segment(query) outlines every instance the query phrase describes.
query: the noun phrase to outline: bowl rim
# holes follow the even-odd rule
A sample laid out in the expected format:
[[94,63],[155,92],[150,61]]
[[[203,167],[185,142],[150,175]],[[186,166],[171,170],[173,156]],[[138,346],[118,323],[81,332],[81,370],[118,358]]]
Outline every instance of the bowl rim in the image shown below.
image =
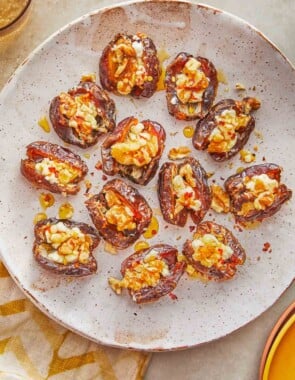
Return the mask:
[[26,0],[26,3],[24,7],[21,12],[20,12],[16,18],[15,18],[10,22],[3,27],[0,28],[0,34],[8,30],[20,20],[25,14],[29,8],[32,2],[32,0]]

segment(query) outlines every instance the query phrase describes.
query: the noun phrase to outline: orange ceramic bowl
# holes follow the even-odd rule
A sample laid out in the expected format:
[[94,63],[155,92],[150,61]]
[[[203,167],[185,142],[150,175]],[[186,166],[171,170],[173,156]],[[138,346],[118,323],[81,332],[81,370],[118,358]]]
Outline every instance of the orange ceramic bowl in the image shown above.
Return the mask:
[[[288,371],[288,375],[292,377],[282,377],[286,380],[295,378],[295,367],[291,359],[287,352],[294,353],[295,347],[295,302],[288,307],[280,317],[273,328],[267,340],[261,359],[259,375],[259,380],[272,380],[281,379],[282,371]],[[288,357],[287,363],[281,359],[287,357]],[[280,377],[276,376],[280,370]]]

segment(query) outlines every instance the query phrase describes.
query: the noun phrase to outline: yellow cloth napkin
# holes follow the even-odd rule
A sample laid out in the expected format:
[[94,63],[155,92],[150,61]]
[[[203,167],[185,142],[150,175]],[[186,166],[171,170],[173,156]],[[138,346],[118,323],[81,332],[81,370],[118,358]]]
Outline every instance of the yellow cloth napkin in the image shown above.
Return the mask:
[[0,379],[4,378],[5,373],[18,375],[21,379],[32,380],[70,380],[74,379],[89,380],[99,379],[104,380],[137,380],[142,379],[150,358],[150,354],[140,352],[123,350],[101,346],[75,334],[51,320],[37,309],[23,294],[13,282],[2,262],[0,262]]

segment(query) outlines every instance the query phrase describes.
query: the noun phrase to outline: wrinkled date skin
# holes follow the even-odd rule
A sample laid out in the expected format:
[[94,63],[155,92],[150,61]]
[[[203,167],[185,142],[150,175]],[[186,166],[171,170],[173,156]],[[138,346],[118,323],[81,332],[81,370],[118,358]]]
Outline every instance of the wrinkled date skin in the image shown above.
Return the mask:
[[60,96],[56,96],[51,102],[49,113],[50,119],[54,129],[58,136],[64,141],[70,144],[85,148],[95,145],[100,137],[106,133],[113,130],[115,126],[115,104],[113,100],[109,98],[108,94],[100,87],[95,83],[91,81],[81,81],[76,87],[68,91],[68,93],[73,99],[85,94],[89,94],[90,99],[96,107],[98,115],[96,116],[96,120],[98,127],[104,127],[105,131],[91,129],[85,136],[79,135],[76,130],[69,125],[69,119],[60,111],[61,101]]
[[[27,145],[27,156],[28,158],[21,160],[21,172],[26,179],[27,179],[38,188],[44,189],[54,193],[61,193],[69,195],[75,195],[80,189],[79,182],[83,180],[88,171],[87,165],[85,163],[80,157],[79,155],[75,154],[71,151],[56,144],[41,141],[37,141]],[[79,170],[79,175],[72,181],[67,184],[57,183],[52,183],[46,180],[45,176],[36,171],[36,164],[45,158],[47,158],[54,161],[68,164],[72,168]]]
[[[96,272],[97,268],[97,264],[96,260],[92,254],[93,250],[97,247],[100,241],[99,235],[95,229],[87,224],[70,220],[50,218],[38,222],[35,226],[34,230],[35,238],[33,249],[34,258],[38,263],[41,266],[45,269],[59,275],[64,275],[78,277],[87,276],[92,274]],[[46,225],[53,225],[58,223],[61,222],[67,227],[70,228],[78,227],[82,233],[89,235],[91,239],[92,243],[90,249],[89,261],[86,263],[75,262],[64,265],[60,263],[55,262],[41,255],[39,250],[39,246],[44,243],[46,243],[43,238],[41,232],[41,228]]]
[[[99,65],[100,81],[103,88],[118,95],[130,95],[133,97],[137,98],[141,97],[148,98],[152,96],[156,90],[161,71],[159,60],[157,56],[157,50],[153,42],[150,38],[143,34],[138,33],[137,35],[133,35],[117,34],[109,44],[105,48],[100,59]],[[134,42],[134,38],[142,44],[142,51],[141,62],[145,72],[146,78],[143,83],[137,83],[132,81],[132,76],[137,76],[136,56],[136,52],[130,45]],[[122,42],[127,44],[131,47],[127,50],[122,52],[121,62],[116,61],[114,48],[116,44],[121,44]],[[118,81],[129,81],[130,88],[124,93],[118,91]],[[124,70],[120,70],[120,64],[122,69]]]
[[[194,147],[198,150],[206,150],[210,144],[209,137],[217,125],[215,117],[220,115],[224,110],[235,110],[238,117],[241,114],[249,115],[252,110],[257,110],[260,106],[260,102],[253,98],[245,98],[241,101],[237,101],[230,99],[223,100],[214,105],[208,114],[202,119],[198,121],[192,140]],[[247,142],[251,133],[254,129],[255,125],[255,119],[251,116],[245,127],[240,128],[236,132],[237,140],[233,147],[229,151],[219,152],[209,152],[210,156],[216,161],[220,162],[229,159],[238,153],[244,146]]]
[[177,256],[178,252],[176,248],[166,244],[159,244],[136,252],[124,260],[121,265],[121,273],[123,277],[127,269],[132,270],[132,267],[135,262],[141,262],[147,254],[153,250],[157,251],[157,256],[161,259],[165,261],[169,269],[170,275],[165,277],[161,276],[158,283],[154,286],[143,287],[142,289],[135,291],[129,289],[129,292],[135,302],[139,304],[153,302],[173,291],[177,285],[179,280],[183,274],[186,264],[183,262],[177,262]]
[[103,172],[108,175],[114,175],[118,174],[129,179],[136,184],[145,185],[154,177],[159,166],[159,161],[165,146],[166,134],[164,128],[158,123],[150,120],[146,120],[139,122],[145,126],[145,131],[157,136],[158,142],[158,151],[155,157],[153,157],[149,164],[139,167],[135,165],[125,165],[121,164],[114,159],[111,154],[111,149],[114,144],[118,142],[122,142],[129,131],[131,126],[137,123],[137,119],[133,117],[128,117],[120,122],[116,127],[112,134],[106,138],[102,145],[101,152],[102,156]]
[[[231,205],[231,210],[235,217],[236,222],[242,224],[245,222],[261,221],[273,215],[281,208],[282,204],[289,200],[292,195],[292,191],[285,185],[280,183],[281,173],[281,169],[278,165],[271,163],[266,163],[259,165],[255,165],[247,168],[240,173],[230,176],[225,182],[224,186],[230,197]],[[279,185],[274,194],[274,202],[264,210],[251,210],[247,213],[243,215],[239,215],[240,212],[244,203],[255,201],[255,195],[248,190],[243,182],[246,177],[250,178],[254,176],[258,176],[265,173],[270,178],[278,181]]]
[[[118,249],[125,249],[138,239],[142,233],[146,230],[151,221],[152,215],[152,211],[145,199],[138,191],[120,179],[114,179],[105,184],[101,192],[95,195],[85,202],[87,208],[94,224],[102,237],[108,242]],[[129,230],[118,231],[116,225],[108,222],[105,215],[106,212],[109,208],[106,198],[107,191],[112,191],[119,198],[123,205],[127,205],[132,210],[134,217],[134,221],[136,225],[135,229]]]
[[[178,54],[171,64],[167,66],[165,79],[166,97],[168,110],[171,115],[180,120],[193,120],[204,117],[206,113],[210,110],[216,95],[218,86],[217,72],[212,62],[205,58],[201,57],[194,57],[190,54],[182,52]],[[181,74],[185,65],[190,58],[194,58],[201,63],[200,69],[209,80],[209,84],[203,94],[201,102],[193,103],[192,102],[186,103],[182,103],[178,97],[176,91],[176,83],[175,79],[178,74]]]
[[201,262],[197,261],[193,258],[194,250],[192,246],[192,241],[188,240],[184,243],[183,252],[188,261],[194,268],[198,272],[204,276],[208,280],[222,281],[231,279],[235,274],[237,269],[237,265],[241,265],[245,262],[246,256],[245,251],[235,236],[226,228],[213,222],[206,221],[199,224],[193,238],[199,238],[206,234],[211,234],[218,238],[222,238],[222,243],[228,246],[232,249],[233,253],[228,259],[224,260],[218,265],[212,265],[211,267],[207,267],[201,264]]
[[[212,198],[211,190],[207,182],[207,174],[198,161],[191,157],[186,159],[181,163],[177,165],[176,163],[167,162],[162,165],[159,175],[158,188],[158,195],[163,218],[169,223],[183,227],[186,224],[189,213],[193,221],[196,225],[202,221],[211,204]],[[196,182],[196,185],[193,189],[196,197],[201,203],[201,208],[197,211],[184,207],[181,211],[176,214],[175,212],[176,200],[176,194],[173,188],[172,181],[175,176],[179,174],[180,168],[187,164],[191,165],[193,176]]]

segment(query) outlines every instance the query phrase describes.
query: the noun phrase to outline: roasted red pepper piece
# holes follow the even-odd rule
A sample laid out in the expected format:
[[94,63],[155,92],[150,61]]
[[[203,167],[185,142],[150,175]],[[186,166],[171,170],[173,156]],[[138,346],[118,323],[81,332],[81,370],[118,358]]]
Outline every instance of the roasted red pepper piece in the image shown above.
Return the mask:
[[252,131],[254,130],[255,122],[254,118],[250,115],[251,111],[256,110],[260,107],[260,102],[254,98],[247,97],[240,101],[237,101],[230,99],[223,100],[214,105],[208,114],[201,120],[197,124],[192,141],[195,148],[199,150],[207,150],[208,152],[215,161],[223,161],[232,157],[240,151],[247,142]]
[[144,198],[136,189],[119,179],[114,179],[104,185],[100,193],[95,195],[86,201],[86,205],[94,224],[101,235],[105,240],[117,248],[122,249],[126,248],[136,241],[149,225],[152,217],[152,211]]
[[114,129],[115,125],[115,105],[112,99],[109,98],[108,94],[95,83],[91,81],[81,81],[77,86],[66,93],[62,93],[53,99],[50,106],[50,117],[53,127],[60,138],[66,142],[80,147],[85,148],[95,145],[98,141],[99,137]]
[[281,173],[281,169],[278,165],[271,163],[267,163],[259,165],[255,165],[247,168],[238,174],[233,175],[226,180],[225,184],[225,188],[230,197],[231,205],[231,210],[235,216],[236,221],[241,223],[245,222],[260,221],[275,214],[281,207],[283,203],[290,199],[292,195],[292,191],[285,185],[280,183]]
[[109,284],[118,295],[123,287],[127,288],[132,299],[139,304],[153,302],[166,295],[172,292],[175,288],[184,271],[186,263],[177,261],[178,250],[170,245],[162,244],[158,244],[134,253],[123,261],[121,265],[121,273],[123,277],[123,281],[112,278],[109,279]]
[[218,83],[216,70],[212,62],[205,58],[201,57],[195,57],[190,54],[182,52],[178,54],[174,60],[169,64],[166,70],[165,84],[167,105],[169,113],[177,119],[184,120],[192,120],[204,117],[206,113],[210,110],[217,92]]
[[79,182],[84,178],[88,171],[87,165],[84,162],[79,155],[75,154],[68,149],[48,142],[36,141],[27,146],[27,158],[21,161],[21,173],[32,183],[39,188],[45,189],[55,193],[62,193],[72,195],[77,193],[80,189]]
[[237,269],[237,265],[242,265],[246,258],[245,251],[235,236],[225,227],[215,223],[207,221],[198,225],[192,240],[187,240],[184,245],[183,252],[189,264],[191,264],[196,271],[209,280],[227,280],[232,278],[235,274]]
[[103,170],[105,174],[110,175],[120,174],[123,177],[127,178],[135,183],[142,185],[146,185],[154,176],[158,168],[160,159],[165,145],[166,133],[162,126],[156,122],[149,120],[145,120],[140,122],[134,117],[128,117],[120,122],[116,127],[112,134],[107,137],[103,143],[101,151],[102,155]]
[[130,95],[137,98],[142,97],[150,98],[156,90],[161,71],[156,48],[152,40],[144,34],[139,33],[135,35],[117,34],[111,42],[106,47],[103,52],[99,64],[100,80],[104,89],[120,95]]
[[159,175],[158,190],[158,194],[163,218],[169,223],[180,226],[185,226],[189,213],[194,223],[198,224],[204,217],[210,206],[212,198],[211,191],[207,181],[207,174],[198,161],[191,157],[189,157],[179,164],[167,162],[162,165]]
[[100,239],[96,230],[87,224],[70,220],[50,218],[38,222],[34,227],[35,240],[33,248],[34,257],[38,263],[45,269],[57,274],[72,276],[86,276],[95,273],[97,269],[97,263],[92,253],[94,249],[98,246]]

